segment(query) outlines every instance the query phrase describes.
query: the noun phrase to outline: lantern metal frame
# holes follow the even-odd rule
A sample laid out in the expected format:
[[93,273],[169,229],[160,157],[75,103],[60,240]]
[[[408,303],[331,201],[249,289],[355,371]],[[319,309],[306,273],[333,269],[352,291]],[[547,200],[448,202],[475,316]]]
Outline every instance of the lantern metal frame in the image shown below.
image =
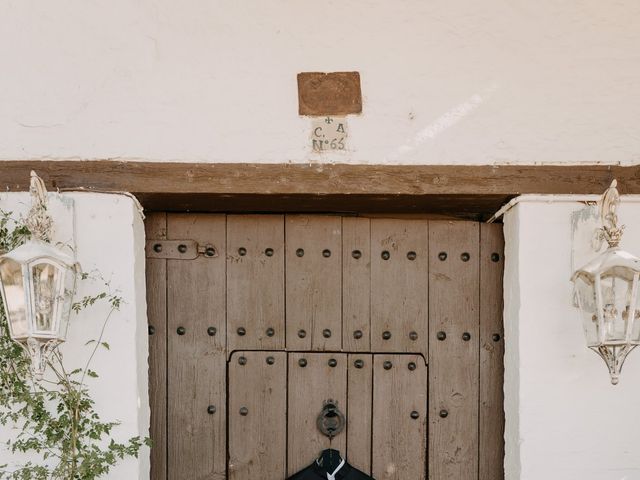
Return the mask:
[[621,200],[615,179],[600,199],[600,218],[603,226],[596,231],[596,238],[600,244],[597,251],[605,240],[609,247],[580,269],[576,270],[572,277],[576,305],[582,312],[587,340],[587,346],[601,356],[608,368],[612,384],[617,384],[626,358],[640,343],[640,295],[639,291],[640,259],[619,247],[624,227],[618,225],[617,209]]
[[32,171],[30,191],[32,203],[25,222],[31,236],[25,243],[0,256],[0,292],[11,339],[23,347],[31,358],[31,372],[36,379],[42,378],[51,354],[59,344],[65,341],[79,267],[73,256],[60,248],[50,243],[53,222],[47,211],[47,193],[43,181]]

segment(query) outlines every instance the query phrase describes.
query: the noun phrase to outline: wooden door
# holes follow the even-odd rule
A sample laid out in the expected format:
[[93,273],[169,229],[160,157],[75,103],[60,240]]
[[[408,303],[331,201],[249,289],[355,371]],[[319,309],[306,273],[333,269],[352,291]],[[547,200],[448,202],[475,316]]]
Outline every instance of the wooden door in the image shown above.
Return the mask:
[[[379,479],[396,480],[425,480],[426,464],[427,370],[424,358],[420,355],[400,354],[373,355],[302,352],[235,351],[228,364],[229,406],[229,478],[235,480],[249,480],[257,478],[286,478],[311,464],[322,450],[330,447],[341,451],[353,466]],[[327,400],[335,403],[347,419],[347,430],[332,440],[320,433],[316,427],[317,418]]]
[[329,442],[316,428],[315,420],[325,400],[335,400],[347,418],[347,429],[330,442],[356,467],[378,479],[497,480],[503,478],[502,358],[503,354],[502,305],[503,242],[501,226],[462,221],[321,215],[210,215],[159,213],[147,217],[147,270],[150,346],[150,391],[152,406],[152,480],[284,478],[310,463]]

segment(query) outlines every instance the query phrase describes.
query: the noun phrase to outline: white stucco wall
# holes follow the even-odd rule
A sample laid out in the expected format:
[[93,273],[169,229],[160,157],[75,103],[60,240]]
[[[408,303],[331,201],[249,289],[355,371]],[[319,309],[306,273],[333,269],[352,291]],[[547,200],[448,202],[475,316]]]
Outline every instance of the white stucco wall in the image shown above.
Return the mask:
[[[144,228],[137,202],[125,195],[85,193],[66,193],[62,195],[50,194],[50,209],[55,222],[54,240],[73,245],[82,268],[94,277],[99,274],[109,283],[111,291],[120,295],[124,301],[120,309],[111,316],[103,337],[110,345],[110,351],[99,349],[91,366],[101,377],[88,380],[98,412],[103,420],[122,422],[112,433],[117,441],[124,441],[133,436],[148,437],[149,425],[146,301],[144,266]],[[104,302],[72,316],[67,342],[61,347],[67,368],[84,367],[93,346],[84,346],[87,341],[98,337],[109,309]],[[149,452],[145,446],[139,459],[130,458],[117,465],[107,479],[149,479]],[[0,193],[0,209],[19,215],[28,209],[29,198],[27,193]],[[85,295],[94,295],[108,289],[98,279],[80,281],[77,299]],[[0,448],[0,464],[10,463],[15,459],[4,450]],[[0,432],[0,438],[5,439],[10,430]]]
[[[211,0],[71,1],[2,0],[0,12],[0,159],[104,159],[196,162],[434,164],[576,163],[640,164],[640,27],[640,4],[637,0],[562,2],[553,0],[523,1],[364,0],[312,2],[308,0]],[[580,203],[520,203],[505,215],[507,278],[505,285],[507,428],[507,469],[510,480],[568,479],[605,480],[640,479],[639,383],[640,353],[631,354],[618,387],[609,386],[603,361],[584,347],[579,321],[570,303],[571,214]],[[101,413],[124,422],[117,432],[122,438],[148,431],[147,348],[144,282],[143,228],[134,203],[125,196],[68,193],[63,198],[76,203],[72,218],[64,220],[58,239],[77,244],[79,258],[86,270],[99,269],[128,301],[112,320],[107,335],[113,351],[99,355],[96,367],[103,379],[93,384]],[[363,115],[348,117],[349,152],[314,154],[309,147],[310,120],[297,115],[296,74],[303,71],[352,71],[361,73],[364,102]],[[68,359],[83,358],[82,340],[95,334],[99,321],[84,315],[75,321],[65,353]],[[627,225],[625,245],[640,255],[640,211],[637,204],[622,208]],[[111,477],[115,479],[148,478],[148,455],[126,461]],[[24,210],[25,195],[0,193],[0,208]]]
[[[586,208],[579,197],[557,201],[523,197],[505,216],[505,366],[506,454],[505,467],[508,480],[572,479],[589,480],[639,480],[640,474],[640,351],[634,351],[627,359],[619,385],[611,386],[605,363],[593,352],[587,349],[578,312],[572,305],[572,287],[570,281],[574,251],[583,252],[591,232],[572,232],[572,214]],[[621,222],[627,224],[621,247],[640,256],[640,199],[627,197],[619,210]]]
[[[432,164],[555,163],[639,163],[640,84],[640,4],[637,0],[561,2],[555,0],[523,1],[365,0],[316,2],[308,0],[196,0],[185,2],[162,0],[125,1],[72,0],[65,2],[6,0],[0,2],[0,145],[0,159],[127,159],[219,162],[319,162]],[[361,72],[365,113],[349,119],[350,153],[315,155],[309,149],[309,119],[298,117],[296,74],[302,71],[347,71]]]

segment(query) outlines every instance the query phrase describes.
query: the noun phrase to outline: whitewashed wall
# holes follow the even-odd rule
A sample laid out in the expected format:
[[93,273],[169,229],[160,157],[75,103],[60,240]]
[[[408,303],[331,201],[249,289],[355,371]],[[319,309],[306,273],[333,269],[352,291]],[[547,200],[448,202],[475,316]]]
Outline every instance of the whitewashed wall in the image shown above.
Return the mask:
[[[66,193],[62,195],[50,194],[50,207],[55,223],[54,240],[74,246],[82,269],[93,277],[100,275],[109,283],[111,291],[120,295],[124,301],[123,306],[110,317],[103,339],[110,344],[111,351],[99,349],[91,366],[101,377],[88,380],[98,412],[103,420],[122,422],[113,432],[115,440],[124,441],[133,436],[147,437],[149,430],[148,372],[148,358],[145,284],[144,277],[144,228],[137,202],[126,195],[83,193]],[[108,305],[101,303],[83,311],[78,315],[72,314],[67,342],[61,347],[66,365],[71,368],[84,367],[93,346],[84,346],[88,340],[97,338],[109,311]],[[114,468],[108,479],[149,479],[149,451],[144,447],[139,459],[127,459]],[[25,213],[29,204],[28,193],[5,193],[0,195],[0,209],[13,212],[16,216]],[[107,291],[102,280],[83,280],[76,298]],[[0,464],[13,463],[16,459],[4,449],[4,440],[13,428],[0,430],[3,445],[0,449]]]
[[[572,307],[572,290],[570,281],[574,251],[584,252],[593,230],[589,232],[578,224],[576,232],[572,232],[572,215],[585,209],[580,197],[562,200],[524,197],[505,216],[505,356],[506,466],[507,480],[578,480],[639,480],[640,474],[640,349],[629,355],[618,386],[611,386],[605,363],[593,352],[586,348],[581,322],[576,309]],[[627,225],[621,246],[640,257],[640,199],[627,197],[619,210],[620,220]]]
[[[572,163],[640,164],[640,48],[640,4],[637,0],[562,2],[554,0],[526,1],[365,0],[313,2],[309,0],[210,0],[70,1],[2,0],[0,10],[0,160],[33,159],[107,159],[153,161],[303,163],[443,164]],[[578,203],[521,203],[506,215],[507,251],[507,467],[510,480],[568,479],[595,480],[640,480],[639,399],[640,352],[630,357],[619,387],[610,387],[602,360],[584,347],[579,322],[570,304],[571,212],[580,207]],[[127,197],[86,194],[64,194],[75,201],[75,239],[84,269],[98,268],[122,291],[127,303],[112,322],[107,336],[115,351],[98,359],[102,380],[94,385],[104,417],[124,421],[118,432],[124,437],[148,431],[146,340],[142,225],[134,204]],[[352,71],[361,72],[364,114],[348,118],[348,152],[331,154],[312,154],[309,144],[310,120],[298,116],[296,74],[302,71]],[[70,358],[84,354],[75,343],[95,332],[95,320],[76,321],[66,354]],[[111,478],[147,478],[148,457],[127,461]],[[640,254],[640,211],[634,205],[624,240]],[[21,195],[0,195],[0,208],[20,208]],[[60,238],[69,242],[70,229]]]
[[[73,0],[62,2],[35,0],[5,0],[0,3],[0,159],[122,159],[212,162],[319,162],[431,164],[556,163],[639,163],[640,85],[640,4],[637,0],[564,2],[560,1],[386,0],[317,1],[305,0],[195,0],[181,3],[173,0]],[[302,71],[347,71],[361,71],[365,113],[349,119],[349,153],[329,155],[311,154],[309,146],[309,120],[298,116],[296,74]]]

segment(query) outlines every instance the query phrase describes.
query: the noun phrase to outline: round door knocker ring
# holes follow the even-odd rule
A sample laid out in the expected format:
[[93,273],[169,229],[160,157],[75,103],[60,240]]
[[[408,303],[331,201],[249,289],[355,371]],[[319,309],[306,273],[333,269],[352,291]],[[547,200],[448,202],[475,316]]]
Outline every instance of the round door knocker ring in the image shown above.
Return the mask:
[[322,409],[317,418],[317,427],[320,432],[331,439],[343,431],[346,424],[346,419],[343,413],[337,408],[337,402],[330,400],[326,400]]

